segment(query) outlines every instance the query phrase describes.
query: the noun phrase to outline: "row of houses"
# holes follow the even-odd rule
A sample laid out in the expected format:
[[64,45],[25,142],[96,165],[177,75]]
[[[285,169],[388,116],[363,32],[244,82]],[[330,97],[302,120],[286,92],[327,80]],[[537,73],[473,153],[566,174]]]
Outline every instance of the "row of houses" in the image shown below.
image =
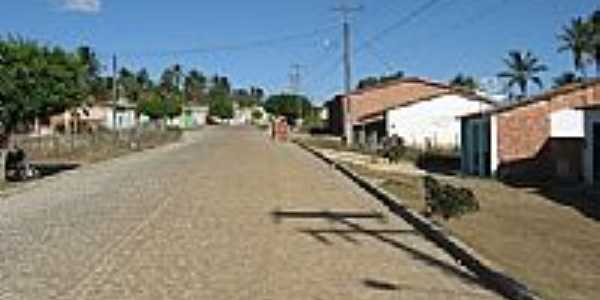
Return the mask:
[[451,87],[445,84],[419,78],[404,78],[377,86],[356,91],[346,96],[338,96],[326,103],[329,113],[329,129],[334,134],[343,135],[345,114],[342,101],[347,101],[349,117],[354,135],[352,139],[356,144],[373,149],[380,147],[384,138],[396,135],[402,137],[407,144],[419,148],[451,148],[460,150],[462,171],[468,174],[482,176],[500,176],[506,178],[546,179],[551,177],[576,181],[584,180],[589,183],[600,183],[600,79],[565,86],[534,97],[513,102],[501,101],[473,92]]
[[[120,98],[115,104],[111,102],[82,106],[75,109],[54,115],[45,120],[39,120],[34,126],[32,135],[50,135],[55,133],[68,132],[94,132],[101,128],[112,130],[125,130],[134,128],[141,124],[145,124],[150,122],[150,118],[142,114],[138,114],[136,108],[137,106],[124,98]],[[167,120],[167,125],[183,129],[188,129],[197,128],[205,125],[208,114],[208,107],[204,106],[185,106],[179,116]]]
[[[124,98],[122,98],[115,103],[109,102],[83,106],[58,114],[52,116],[45,120],[38,120],[35,125],[31,133],[33,135],[50,135],[55,133],[78,132],[94,132],[101,128],[112,130],[128,130],[151,122],[150,118],[143,114],[137,113],[137,105]],[[201,127],[207,124],[209,117],[209,110],[208,106],[193,106],[189,105],[183,107],[180,115],[166,120],[166,125],[170,127],[185,129],[192,129]],[[268,122],[269,116],[263,107],[240,107],[238,103],[234,103],[234,115],[232,119],[218,121],[232,125],[238,125],[249,124],[253,122],[264,124]],[[256,111],[260,112],[260,118],[256,119],[252,116]]]

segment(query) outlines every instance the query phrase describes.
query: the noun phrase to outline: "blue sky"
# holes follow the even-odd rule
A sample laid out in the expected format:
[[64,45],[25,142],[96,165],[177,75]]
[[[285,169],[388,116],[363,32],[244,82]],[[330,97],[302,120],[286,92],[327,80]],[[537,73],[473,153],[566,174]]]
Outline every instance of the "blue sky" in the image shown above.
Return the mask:
[[[215,1],[182,0],[160,1],[135,0],[22,0],[18,1],[4,1],[0,15],[0,34],[17,34],[47,43],[71,48],[81,44],[91,45],[108,66],[111,53],[117,53],[122,64],[131,68],[147,67],[156,76],[168,65],[179,63],[188,69],[194,67],[208,74],[218,73],[228,75],[238,88],[254,84],[265,87],[270,93],[288,88],[291,64],[301,64],[303,76],[301,88],[318,102],[341,90],[342,86],[340,17],[330,9],[338,4],[339,0],[314,0],[292,1],[271,0],[241,1],[225,0]],[[399,20],[429,0],[357,0],[349,2],[364,5],[364,10],[353,17],[354,47],[360,49],[354,56],[354,80],[369,75],[380,75],[393,70],[404,70],[407,74],[444,81],[461,72],[481,78],[493,78],[503,67],[501,59],[510,49],[528,49],[540,56],[550,69],[545,78],[549,87],[552,77],[573,67],[568,53],[557,54],[557,32],[573,17],[587,14],[600,7],[597,0],[441,0],[418,17],[398,27],[366,47],[364,42]],[[258,46],[254,42],[264,40],[271,41]],[[235,49],[223,49],[230,46],[241,46]],[[296,38],[279,39],[290,35]]]

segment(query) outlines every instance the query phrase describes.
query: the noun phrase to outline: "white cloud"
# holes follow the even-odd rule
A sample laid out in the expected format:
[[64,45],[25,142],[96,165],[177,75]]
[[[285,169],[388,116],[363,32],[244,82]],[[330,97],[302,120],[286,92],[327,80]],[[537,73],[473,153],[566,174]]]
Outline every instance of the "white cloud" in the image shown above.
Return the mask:
[[80,12],[87,13],[96,13],[100,12],[101,8],[101,0],[63,0],[63,8],[70,11]]

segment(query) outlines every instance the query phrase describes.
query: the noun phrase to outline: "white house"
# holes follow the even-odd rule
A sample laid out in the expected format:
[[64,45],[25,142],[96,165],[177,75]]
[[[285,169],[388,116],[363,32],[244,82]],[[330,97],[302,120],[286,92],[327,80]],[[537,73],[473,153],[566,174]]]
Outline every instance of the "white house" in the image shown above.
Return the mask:
[[102,125],[106,128],[113,130],[122,130],[134,128],[137,124],[136,115],[136,105],[131,103],[125,99],[121,98],[116,104],[110,103],[104,103],[101,105],[104,109],[105,113],[105,117],[104,121]]
[[406,144],[419,148],[433,147],[452,148],[460,147],[461,135],[461,125],[460,121],[457,117],[464,114],[479,112],[488,109],[494,105],[492,101],[480,96],[463,94],[448,92],[420,99],[394,107],[386,111],[385,118],[386,131],[388,136],[392,136],[396,135],[403,138]]
[[201,127],[206,125],[209,109],[207,106],[186,106],[182,108],[182,113],[181,115],[170,120],[166,123],[170,126],[177,127],[183,129],[192,129]]

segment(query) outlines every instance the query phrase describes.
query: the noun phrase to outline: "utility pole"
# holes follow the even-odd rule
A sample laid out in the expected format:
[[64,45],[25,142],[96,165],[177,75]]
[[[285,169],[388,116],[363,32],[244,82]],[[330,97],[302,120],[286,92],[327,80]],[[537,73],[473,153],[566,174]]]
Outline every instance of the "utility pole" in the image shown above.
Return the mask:
[[349,98],[352,90],[352,77],[351,32],[351,25],[350,20],[351,14],[362,10],[363,6],[351,6],[345,3],[339,6],[334,8],[334,11],[338,12],[342,15],[343,35],[343,41],[344,45],[343,50],[344,74],[344,92],[345,94],[342,100],[343,113],[344,119],[344,133],[347,145],[350,146],[353,144],[353,133],[351,113],[351,103]]
[[300,100],[301,86],[301,81],[302,77],[301,70],[304,66],[299,64],[291,64],[292,71],[290,74],[290,90],[291,94],[297,97],[297,107],[298,119],[303,119],[303,104]]
[[302,76],[301,73],[301,68],[303,68],[303,66],[299,64],[293,64],[292,66],[291,64],[292,71],[290,75],[290,89],[293,94],[299,94],[301,85],[301,80]]
[[117,121],[117,117],[116,112],[117,114],[118,94],[118,74],[117,55],[115,54],[114,53],[112,61],[113,81],[112,88],[113,98],[112,119],[112,123],[113,129],[115,132],[115,136],[117,136],[118,132],[116,123]]

